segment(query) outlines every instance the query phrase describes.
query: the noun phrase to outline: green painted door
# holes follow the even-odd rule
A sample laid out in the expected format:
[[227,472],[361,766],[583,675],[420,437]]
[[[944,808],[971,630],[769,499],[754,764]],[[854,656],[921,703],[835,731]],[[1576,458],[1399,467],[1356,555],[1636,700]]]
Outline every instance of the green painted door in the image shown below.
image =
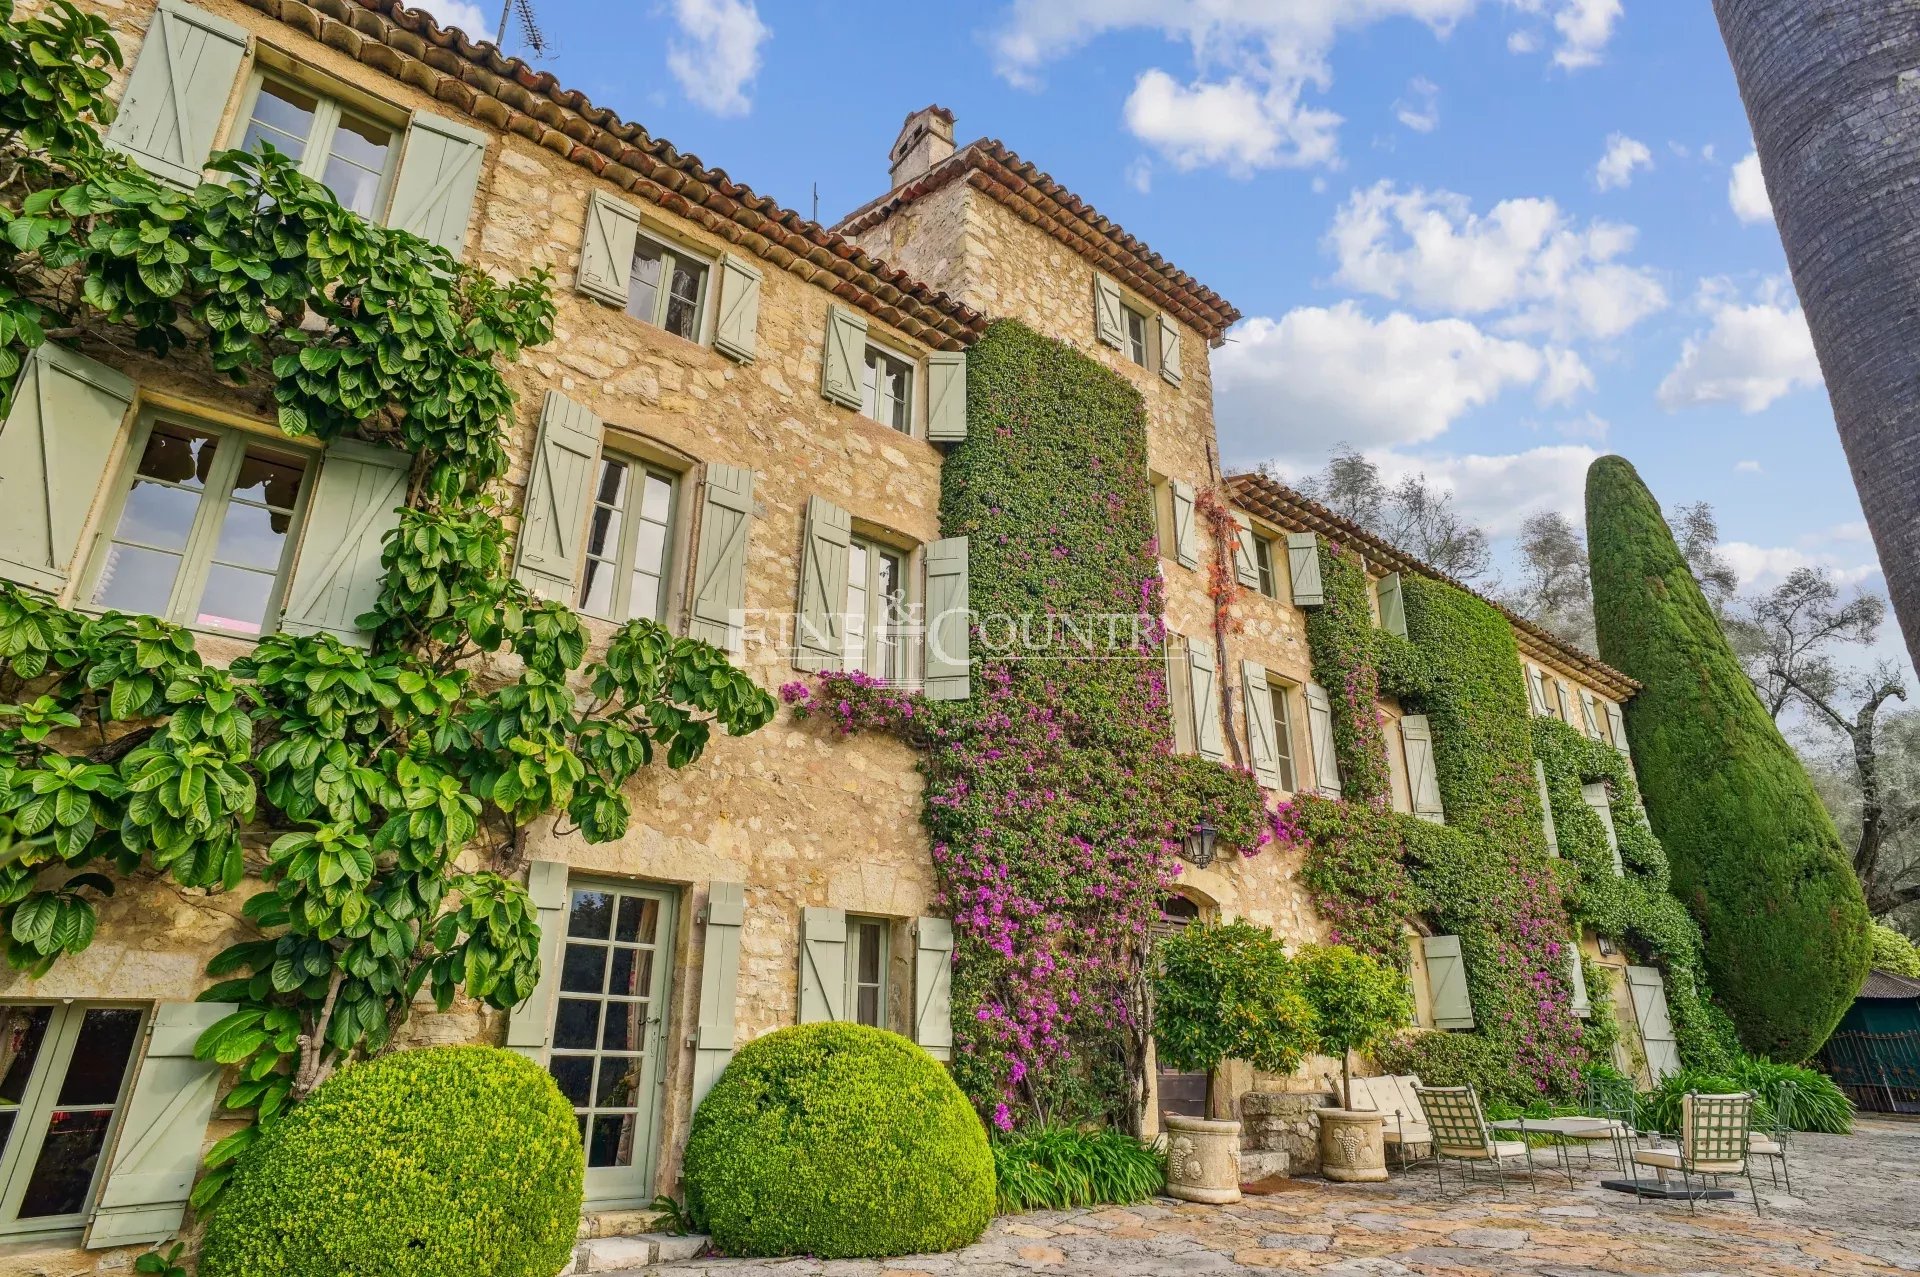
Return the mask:
[[670,889],[631,883],[584,881],[572,880],[548,1068],[575,1110],[586,1149],[586,1204],[598,1208],[644,1205],[652,1199],[665,1078],[665,1047],[676,898]]

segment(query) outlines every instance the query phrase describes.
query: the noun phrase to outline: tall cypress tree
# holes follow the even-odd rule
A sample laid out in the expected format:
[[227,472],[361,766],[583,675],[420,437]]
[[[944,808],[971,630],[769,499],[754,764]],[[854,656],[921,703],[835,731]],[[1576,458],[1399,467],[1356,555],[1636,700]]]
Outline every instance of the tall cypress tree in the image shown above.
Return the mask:
[[1651,823],[1672,862],[1672,890],[1697,918],[1705,935],[1710,981],[1749,1050],[1796,1063],[1818,1050],[1862,985],[1870,952],[1869,915],[1832,823],[1797,756],[1767,714],[1681,554],[1655,500],[1629,462],[1609,455],[1592,463],[1587,484],[1588,537],[1600,655],[1645,686],[1625,709],[1628,738]]

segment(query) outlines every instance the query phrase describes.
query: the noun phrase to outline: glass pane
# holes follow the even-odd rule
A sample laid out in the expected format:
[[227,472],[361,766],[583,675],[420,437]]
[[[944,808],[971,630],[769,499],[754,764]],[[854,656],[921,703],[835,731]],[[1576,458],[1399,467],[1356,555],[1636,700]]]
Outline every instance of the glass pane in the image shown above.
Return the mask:
[[259,450],[250,447],[242,458],[233,494],[286,510],[291,510],[297,499],[304,466],[299,459]]
[[701,279],[704,275],[704,268],[683,263],[675,262],[664,326],[667,330],[690,340],[697,340],[698,299]]
[[0,1106],[16,1107],[23,1097],[43,1043],[53,1010],[50,1006],[11,1007],[0,1013]]
[[197,491],[173,487],[136,478],[130,491],[115,535],[119,539],[175,550],[183,549],[202,498]]
[[642,499],[641,516],[645,519],[663,524],[668,521],[673,488],[672,480],[649,471],[646,476]]
[[603,459],[598,489],[595,498],[597,502],[617,506],[624,506],[629,469],[625,462],[612,459]]
[[559,1003],[554,1038],[554,1047],[562,1049],[593,1049],[597,1035],[600,1002],[578,999],[562,998]]
[[110,548],[92,597],[94,606],[150,615],[162,615],[166,612],[180,560],[179,555],[115,545]]
[[595,1106],[601,1108],[630,1108],[636,1106],[644,1057],[628,1055],[603,1057],[599,1065],[598,1083],[595,1094]]
[[625,1052],[642,1050],[648,1007],[647,1002],[618,1003],[606,1003],[601,1046],[603,1050]]
[[654,954],[652,949],[614,949],[613,954],[611,976],[607,988],[609,995],[632,997],[646,997],[649,992]]
[[117,1101],[141,1022],[142,1015],[137,1009],[102,1008],[87,1010],[56,1102],[61,1106],[112,1105]]
[[638,526],[634,561],[635,569],[658,573],[664,565],[666,537],[666,527],[660,523],[644,521]]
[[313,96],[275,82],[263,82],[255,103],[251,120],[241,144],[243,150],[256,151],[261,141],[269,142],[279,151],[297,160],[304,152],[306,140],[311,132],[317,101]]
[[589,559],[584,570],[579,606],[583,611],[600,616],[611,616],[613,609],[613,588],[618,575],[616,565],[606,561]]
[[67,1112],[53,1112],[48,1130],[17,1213],[23,1219],[68,1215],[84,1210],[113,1113],[109,1111]]
[[627,619],[639,619],[661,620],[661,577],[643,572],[635,572],[631,581]]
[[594,1119],[587,1154],[587,1164],[591,1167],[629,1166],[632,1161],[632,1144],[637,1118],[633,1115],[619,1116],[599,1116]]
[[857,992],[855,1012],[856,1022],[873,1027],[882,1027],[882,1021],[880,1003],[880,989],[876,986],[861,986]]
[[861,983],[876,984],[880,981],[882,956],[886,947],[882,926],[876,923],[863,923],[859,928],[860,933],[857,978]]
[[659,901],[653,897],[625,896],[620,899],[619,919],[615,937],[617,941],[650,944],[654,942],[659,913]]
[[152,428],[136,472],[143,476],[197,488],[203,486],[212,464],[218,441],[211,435],[168,423],[158,423]]
[[878,419],[879,352],[869,347],[865,355],[862,384],[861,411],[871,418]]
[[244,502],[229,502],[223,519],[214,555],[219,562],[260,569],[272,573],[279,571],[288,523],[287,515]]
[[587,549],[589,556],[609,559],[617,557],[619,535],[622,522],[622,512],[616,507],[596,505],[591,516]]
[[638,243],[630,274],[627,313],[648,323],[656,322],[661,269],[660,248],[643,240]]
[[276,576],[272,573],[215,565],[209,569],[207,583],[193,623],[199,626],[253,635],[260,634],[265,623]]
[[375,214],[382,176],[381,172],[367,169],[344,161],[336,156],[329,158],[322,174],[322,183],[331,190],[342,207],[363,217],[371,218]]
[[562,991],[597,994],[602,992],[606,969],[607,949],[596,945],[568,944],[565,949],[561,986]]
[[575,890],[572,897],[568,935],[591,939],[606,939],[609,935],[614,897],[608,892],[588,890]]
[[550,1071],[558,1087],[569,1103],[577,1108],[588,1107],[594,1061],[590,1056],[556,1056],[550,1057]]

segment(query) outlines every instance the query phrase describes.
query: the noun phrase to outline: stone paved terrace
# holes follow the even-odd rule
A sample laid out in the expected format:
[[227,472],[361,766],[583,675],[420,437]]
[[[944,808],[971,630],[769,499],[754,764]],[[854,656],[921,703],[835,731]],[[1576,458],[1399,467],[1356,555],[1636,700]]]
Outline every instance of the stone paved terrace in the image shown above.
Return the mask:
[[696,1260],[649,1267],[652,1277],[1004,1277],[1032,1273],[1116,1277],[1183,1277],[1188,1274],[1304,1273],[1324,1277],[1465,1277],[1480,1274],[1598,1277],[1603,1274],[1763,1277],[1814,1272],[1839,1276],[1920,1272],[1920,1123],[1861,1121],[1852,1137],[1801,1135],[1791,1145],[1796,1198],[1759,1177],[1765,1218],[1756,1218],[1742,1183],[1737,1201],[1706,1204],[1691,1219],[1684,1203],[1641,1202],[1597,1188],[1602,1170],[1585,1171],[1576,1151],[1576,1189],[1543,1174],[1537,1198],[1517,1179],[1502,1201],[1490,1184],[1459,1198],[1441,1199],[1429,1168],[1378,1186],[1337,1186],[1315,1179],[1291,1180],[1283,1191],[1226,1207],[1202,1207],[1163,1199],[1127,1209],[1041,1213],[997,1219],[981,1242],[959,1253],[884,1261]]

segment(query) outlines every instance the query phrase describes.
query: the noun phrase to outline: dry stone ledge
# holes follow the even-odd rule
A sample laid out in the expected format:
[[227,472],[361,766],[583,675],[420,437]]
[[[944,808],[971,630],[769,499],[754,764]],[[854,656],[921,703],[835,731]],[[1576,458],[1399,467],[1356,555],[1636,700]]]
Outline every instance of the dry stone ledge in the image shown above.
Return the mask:
[[1330,1093],[1299,1093],[1254,1091],[1242,1094],[1239,1099],[1243,1155],[1276,1153],[1285,1155],[1288,1174],[1319,1174],[1320,1162],[1316,1109],[1332,1106],[1334,1098]]

